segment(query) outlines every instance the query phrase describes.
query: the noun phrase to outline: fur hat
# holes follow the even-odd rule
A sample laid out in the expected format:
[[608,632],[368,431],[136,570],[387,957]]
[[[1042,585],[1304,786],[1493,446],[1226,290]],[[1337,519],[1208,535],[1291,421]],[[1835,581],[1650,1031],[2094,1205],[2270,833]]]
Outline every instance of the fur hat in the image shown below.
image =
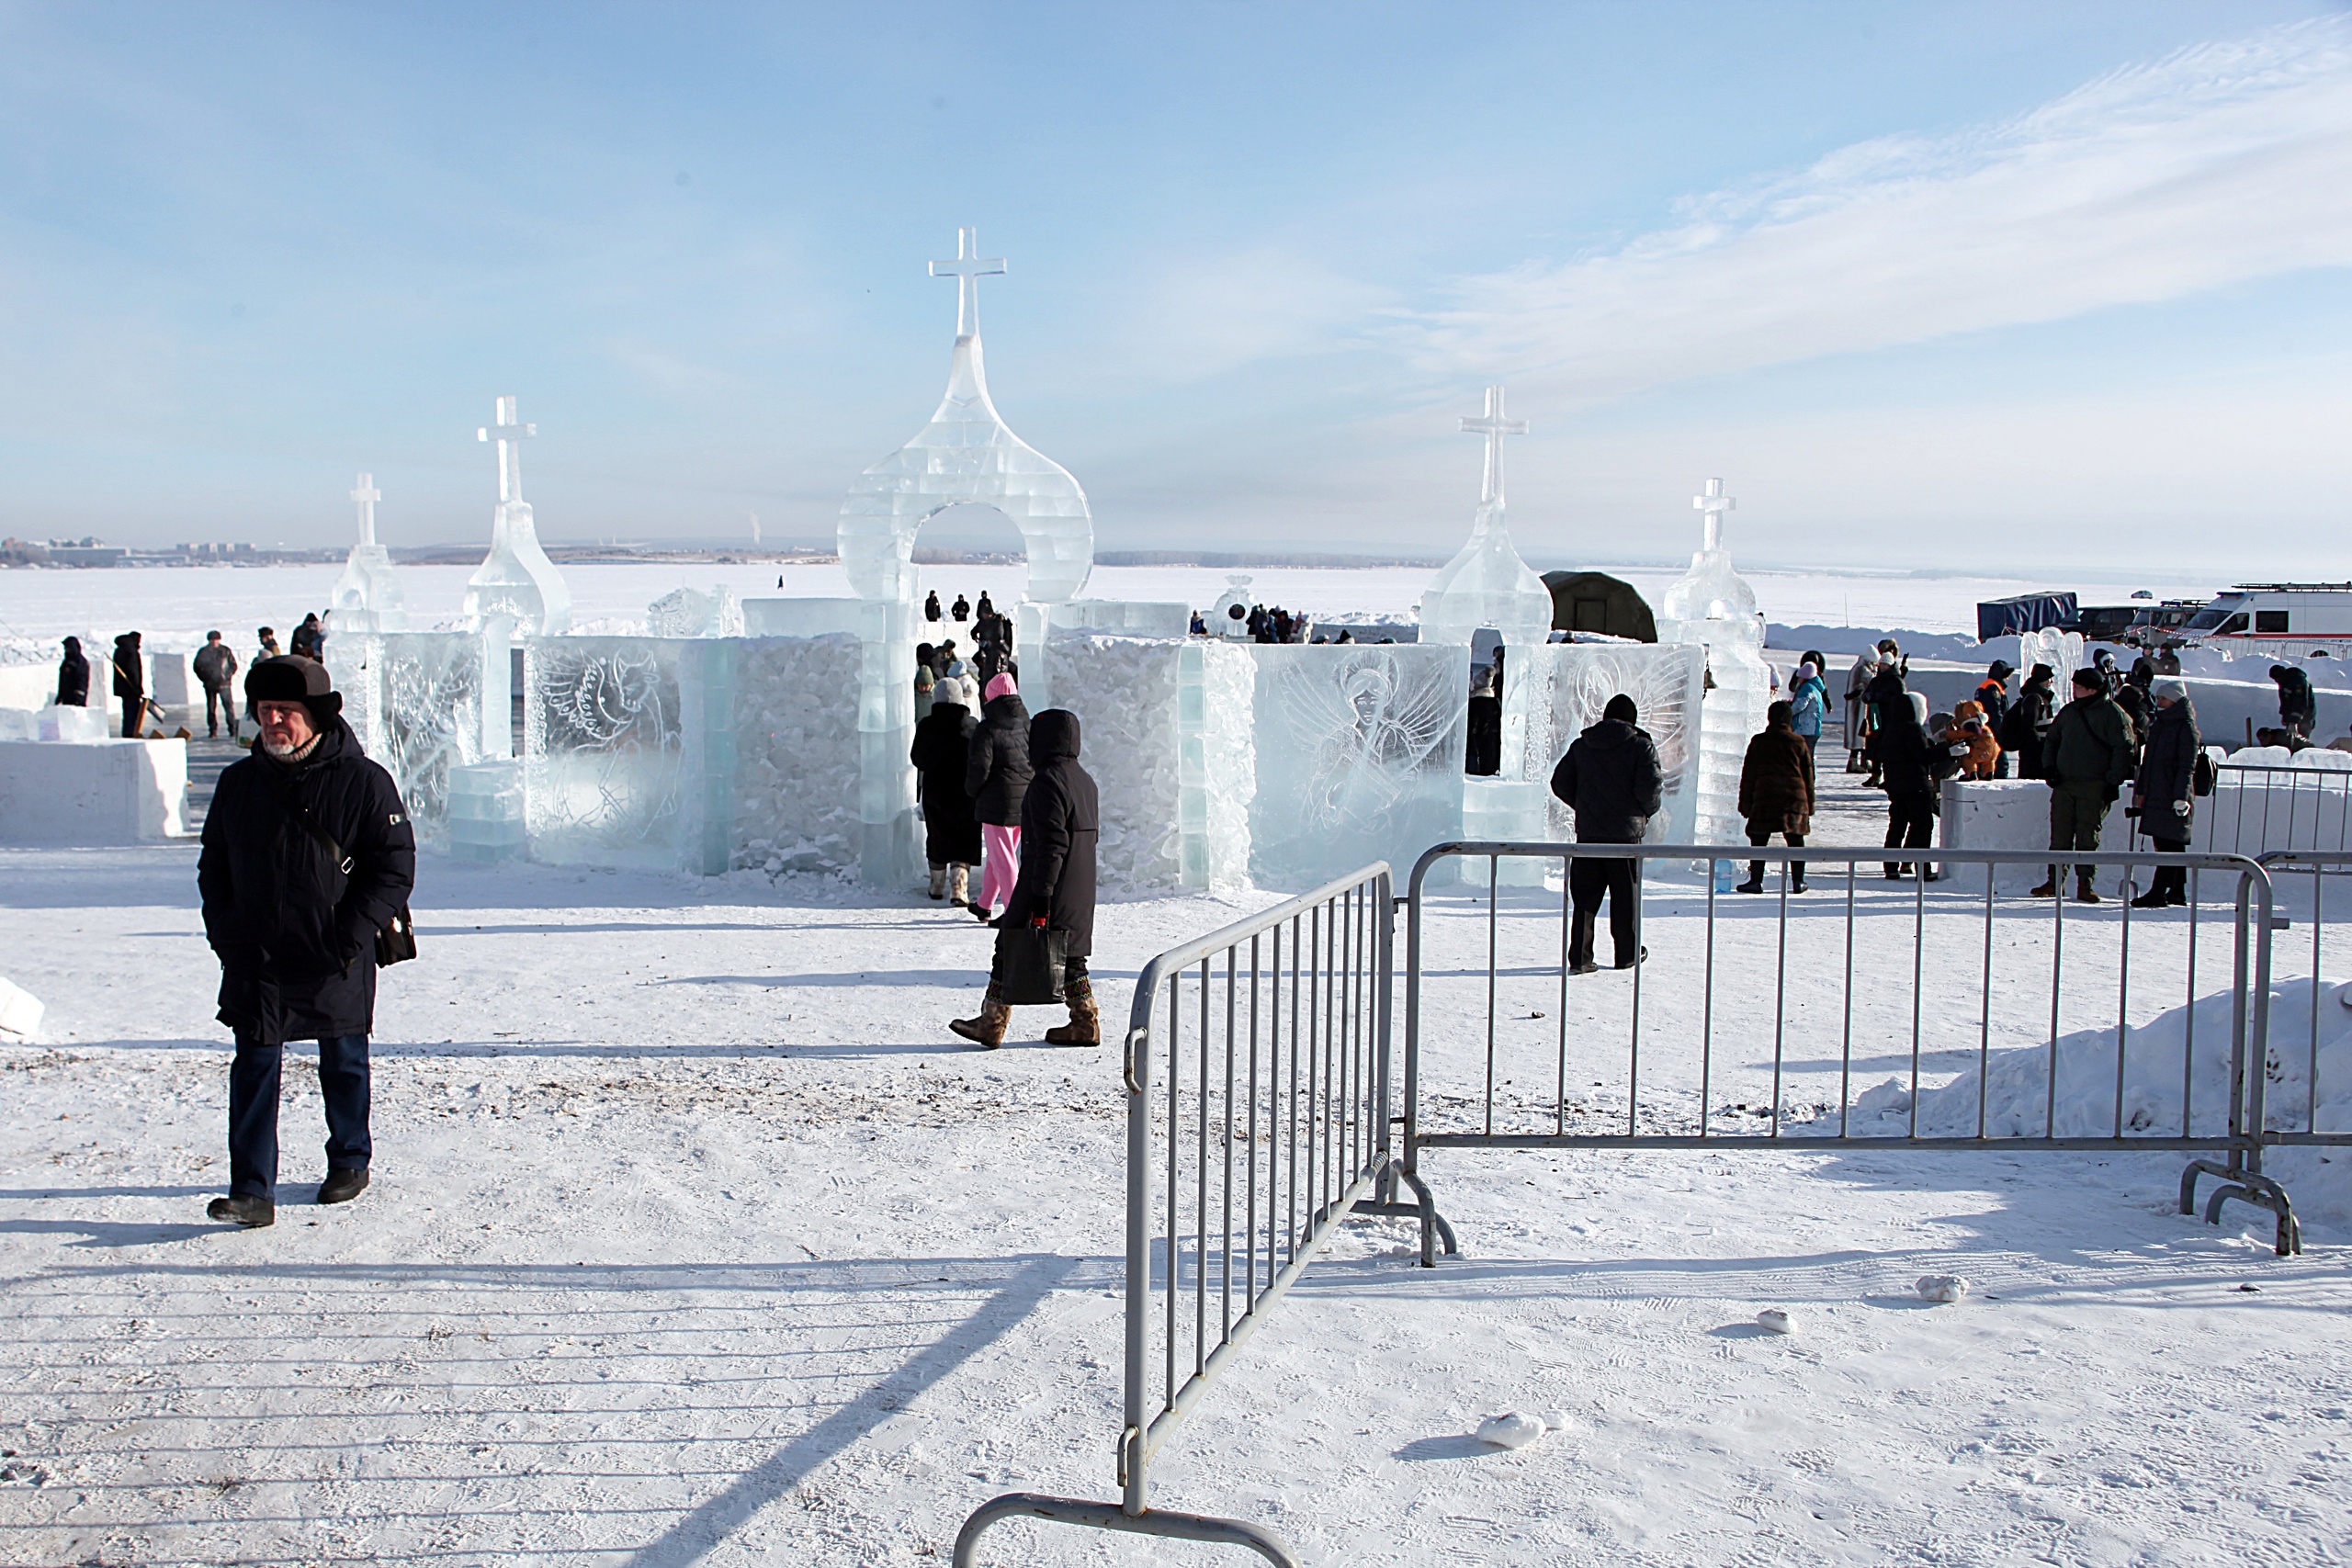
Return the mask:
[[2177,701],[2186,700],[2188,694],[2186,680],[2177,676],[2164,676],[2154,680],[2151,688],[2151,694],[2159,701],[2169,699]]
[[343,697],[332,689],[330,674],[322,664],[311,659],[291,655],[277,655],[256,661],[249,670],[244,686],[249,710],[264,703],[301,701],[322,728],[340,714]]

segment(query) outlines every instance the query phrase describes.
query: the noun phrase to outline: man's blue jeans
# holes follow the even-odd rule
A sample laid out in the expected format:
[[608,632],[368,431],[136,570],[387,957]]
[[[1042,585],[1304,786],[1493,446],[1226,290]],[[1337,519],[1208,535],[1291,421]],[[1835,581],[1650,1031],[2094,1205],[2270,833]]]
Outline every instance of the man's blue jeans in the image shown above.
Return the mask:
[[[229,1079],[230,1195],[274,1199],[278,1162],[277,1125],[284,1046],[259,1043],[240,1034]],[[321,1039],[319,1071],[328,1131],[325,1150],[329,1170],[368,1168],[373,1152],[369,1133],[370,1083],[367,1034]]]

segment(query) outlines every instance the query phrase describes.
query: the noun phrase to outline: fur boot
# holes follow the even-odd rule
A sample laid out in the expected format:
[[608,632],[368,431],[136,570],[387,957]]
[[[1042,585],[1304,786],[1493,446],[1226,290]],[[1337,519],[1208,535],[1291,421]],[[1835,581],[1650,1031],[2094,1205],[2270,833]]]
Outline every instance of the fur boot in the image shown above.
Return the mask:
[[991,995],[985,999],[980,1012],[976,1018],[953,1020],[949,1026],[952,1032],[988,1049],[999,1048],[1003,1039],[1011,1018],[1011,1008]]
[[1044,1038],[1051,1044],[1099,1045],[1101,1042],[1099,1017],[1095,1000],[1091,995],[1069,1001],[1069,1020],[1068,1024],[1048,1029]]

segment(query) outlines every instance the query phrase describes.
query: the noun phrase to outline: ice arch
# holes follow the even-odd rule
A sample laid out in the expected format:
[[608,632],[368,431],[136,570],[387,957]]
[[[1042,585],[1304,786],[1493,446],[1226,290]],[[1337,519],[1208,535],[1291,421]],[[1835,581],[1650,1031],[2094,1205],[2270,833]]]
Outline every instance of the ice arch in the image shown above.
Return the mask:
[[956,504],[979,503],[1001,511],[1022,533],[1028,556],[1027,600],[1047,603],[1069,601],[1082,588],[1091,570],[1091,516],[1083,490],[1069,472],[1014,435],[994,407],[987,389],[977,306],[978,279],[1006,271],[1004,260],[978,258],[975,228],[962,228],[956,260],[931,263],[933,276],[956,276],[959,285],[959,319],[945,396],[928,423],[898,451],[863,471],[844,499],[838,529],[840,557],[854,592],[869,601],[896,602],[912,599],[911,549],[924,522]]
[[975,228],[959,228],[957,258],[931,263],[932,276],[956,277],[959,290],[958,323],[946,393],[928,423],[899,449],[861,473],[844,498],[838,527],[839,555],[853,590],[865,602],[859,701],[861,870],[866,880],[888,885],[918,871],[912,776],[907,761],[911,738],[915,583],[910,553],[924,522],[951,506],[978,503],[1000,511],[1022,532],[1027,554],[1026,601],[1047,604],[1069,601],[1091,573],[1091,517],[1082,488],[1069,472],[1015,436],[993,406],[987,389],[978,319],[978,279],[1007,270],[1003,259],[978,257]]

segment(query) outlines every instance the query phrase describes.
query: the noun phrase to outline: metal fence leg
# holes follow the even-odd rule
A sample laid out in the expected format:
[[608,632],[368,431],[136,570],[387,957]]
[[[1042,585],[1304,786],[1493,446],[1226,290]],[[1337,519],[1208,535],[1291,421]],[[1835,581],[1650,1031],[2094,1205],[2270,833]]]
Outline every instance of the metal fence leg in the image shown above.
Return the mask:
[[1081,1527],[1247,1547],[1278,1568],[1300,1568],[1299,1561],[1288,1544],[1262,1529],[1241,1520],[1158,1510],[1129,1515],[1118,1504],[1063,1498],[1031,1493],[1012,1493],[994,1498],[968,1516],[954,1543],[953,1568],[976,1568],[978,1539],[994,1525],[1010,1517],[1029,1517]]
[[[1430,1189],[1419,1175],[1405,1168],[1400,1161],[1392,1160],[1381,1172],[1372,1198],[1358,1201],[1352,1207],[1351,1213],[1418,1219],[1421,1229],[1421,1267],[1433,1269],[1438,1243],[1447,1257],[1458,1256],[1457,1239],[1449,1224],[1437,1210]],[[1396,1183],[1400,1181],[1411,1188],[1418,1201],[1408,1203],[1392,1201]]]
[[2195,1190],[2199,1175],[2213,1175],[2224,1182],[2210,1193],[2203,1216],[2208,1224],[2219,1224],[2223,1204],[2233,1200],[2269,1211],[2277,1217],[2275,1253],[2280,1257],[2297,1256],[2303,1252],[2299,1223],[2287,1190],[2274,1179],[2245,1168],[2233,1155],[2232,1162],[2226,1165],[2205,1159],[2192,1160],[2185,1169],[2180,1187],[2180,1213],[2185,1215],[2196,1214]]

